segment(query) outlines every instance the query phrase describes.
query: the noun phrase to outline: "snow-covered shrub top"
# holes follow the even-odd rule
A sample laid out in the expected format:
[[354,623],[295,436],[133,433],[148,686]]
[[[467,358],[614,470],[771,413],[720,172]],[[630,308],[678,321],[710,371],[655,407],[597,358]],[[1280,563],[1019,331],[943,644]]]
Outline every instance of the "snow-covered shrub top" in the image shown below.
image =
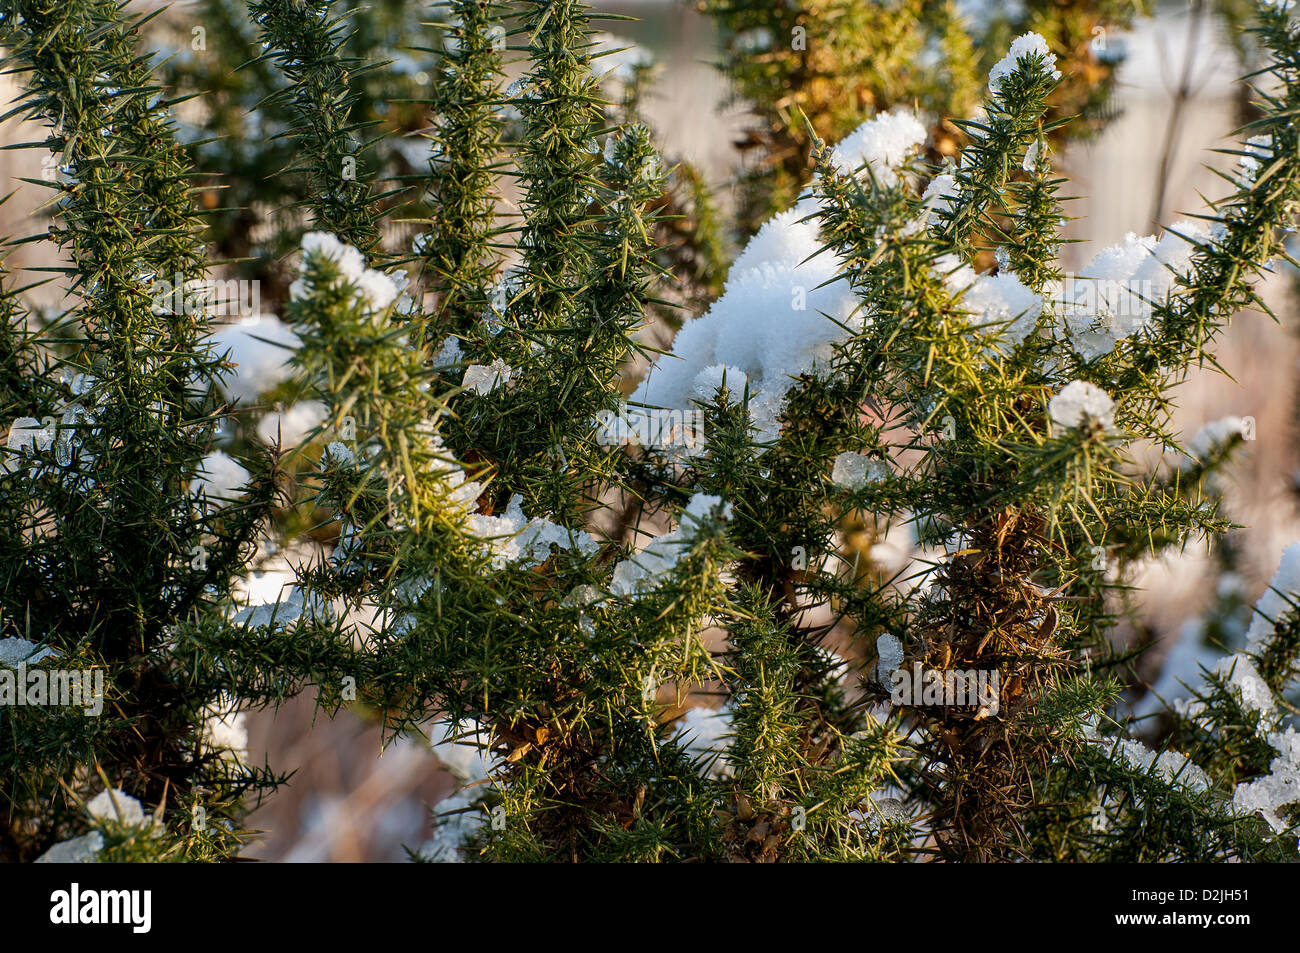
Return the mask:
[[1064,315],[1065,328],[1072,346],[1085,361],[1110,353],[1118,342],[1150,328],[1155,306],[1168,296],[1178,278],[1188,274],[1195,249],[1223,232],[1221,225],[1212,229],[1199,222],[1184,220],[1176,223],[1160,237],[1127,234],[1123,242],[1103,249],[1088,264],[1081,275],[1063,292],[1057,305]]
[[[818,200],[807,195],[792,209],[777,215],[759,230],[732,265],[723,293],[705,315],[683,325],[670,352],[652,367],[631,398],[631,402],[672,409],[690,410],[694,399],[711,399],[725,369],[729,392],[739,397],[749,382],[750,411],[761,441],[777,438],[783,401],[798,377],[826,365],[834,345],[862,328],[867,317],[847,281],[837,277],[844,263],[822,249],[817,219]],[[834,161],[843,171],[864,173],[866,168],[882,182],[893,183],[904,160],[926,140],[926,130],[913,114],[900,110],[866,121],[834,150]]]
[[1060,79],[1061,73],[1055,69],[1056,59],[1044,37],[1036,33],[1026,33],[1012,41],[1008,53],[989,71],[988,86],[991,93],[997,96],[1004,80],[1015,71],[1019,62],[1026,57],[1039,56],[1043,58],[1044,66],[1054,79]]

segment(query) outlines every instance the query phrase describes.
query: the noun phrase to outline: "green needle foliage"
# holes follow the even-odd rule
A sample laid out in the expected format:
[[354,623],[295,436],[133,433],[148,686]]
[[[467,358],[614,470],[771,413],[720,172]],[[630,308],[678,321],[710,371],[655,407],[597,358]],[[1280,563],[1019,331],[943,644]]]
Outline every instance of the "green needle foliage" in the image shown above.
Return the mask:
[[[261,280],[265,297],[280,297],[285,293],[283,258],[299,243],[313,198],[339,214],[339,205],[360,196],[370,203],[399,206],[410,198],[403,192],[386,195],[368,188],[374,178],[404,182],[404,176],[422,175],[426,163],[418,134],[426,120],[418,101],[429,81],[405,49],[428,38],[418,5],[399,0],[335,3],[329,18],[313,5],[270,5],[276,29],[301,30],[281,58],[267,56],[266,25],[252,19],[258,9],[240,0],[199,0],[170,10],[150,25],[147,38],[169,53],[156,67],[160,83],[192,97],[179,113],[178,133],[206,187],[200,195],[211,246],[241,278]],[[334,104],[321,132],[349,127],[351,140],[328,168],[341,187],[311,179],[302,148],[330,148],[299,139],[312,134],[295,103],[318,93]],[[292,81],[285,70],[300,70],[307,49],[310,56],[329,49],[313,76],[295,72]],[[330,19],[342,17],[331,40]],[[281,175],[292,166],[298,174]]]
[[448,27],[448,48],[442,52],[426,106],[436,119],[428,170],[429,231],[416,240],[430,291],[437,296],[438,308],[435,336],[444,339],[451,333],[467,334],[485,308],[500,263],[493,246],[499,202],[496,170],[501,148],[501,120],[498,113],[501,96],[502,53],[508,38],[496,5],[462,0],[450,6],[456,22]]
[[[1221,810],[1214,785],[1233,785],[1243,776],[1230,771],[1204,775],[1194,764],[1175,771],[1123,740],[1106,752],[1095,722],[1114,698],[1110,672],[1097,656],[1110,621],[1102,611],[1107,582],[1086,560],[1118,542],[1174,547],[1215,529],[1214,500],[1191,500],[1179,487],[1143,479],[1126,457],[1134,439],[1164,440],[1170,406],[1167,393],[1237,307],[1257,300],[1249,288],[1263,263],[1281,251],[1276,226],[1295,197],[1294,132],[1289,123],[1297,36],[1282,14],[1266,7],[1259,34],[1282,92],[1261,96],[1270,158],[1220,206],[1169,295],[1154,304],[1152,324],[1093,361],[1073,354],[1049,302],[1029,332],[997,331],[964,318],[952,295],[954,265],[977,251],[964,243],[1000,205],[1018,225],[1014,260],[1036,285],[1051,272],[1029,249],[1052,249],[1060,217],[1040,153],[1032,180],[1008,189],[1009,170],[1020,167],[1051,79],[1036,53],[1024,56],[984,111],[990,118],[963,157],[949,205],[926,235],[909,230],[909,205],[898,189],[845,177],[820,153],[824,229],[848,264],[846,272],[873,314],[866,330],[845,347],[843,371],[862,398],[869,396],[903,415],[907,440],[882,442],[885,451],[925,450],[919,463],[854,495],[852,504],[881,514],[905,508],[954,531],[954,547],[924,598],[907,600],[905,624],[891,619],[909,660],[947,671],[998,669],[1002,690],[999,714],[925,705],[912,710],[928,737],[922,767],[904,780],[911,796],[928,801],[940,854],[964,860],[1040,856],[1212,859],[1230,855],[1261,857],[1276,847]],[[1123,821],[1101,833],[1091,825],[1076,836],[1043,820],[1023,826],[1044,786],[1072,804],[1097,796],[1105,814],[1113,808],[1091,785],[1137,784],[1113,809]],[[1102,404],[1075,415],[1054,404],[1093,381]],[[1210,720],[1234,719],[1229,707],[1214,705]],[[945,433],[933,439],[935,420],[946,420]],[[1252,766],[1256,774],[1268,768],[1262,753]]]
[[362,164],[364,125],[351,120],[359,93],[350,85],[353,74],[375,68],[352,60],[344,54],[346,14],[332,18],[328,2],[307,3],[255,2],[249,4],[250,13],[260,28],[265,54],[284,74],[287,84],[272,96],[282,100],[291,118],[297,163],[287,171],[305,173],[309,182],[314,226],[337,234],[344,240],[368,253],[380,239],[368,204],[370,175]]
[[187,160],[174,139],[166,99],[152,82],[147,62],[135,52],[139,25],[112,2],[68,4],[37,0],[3,5],[7,66],[22,75],[26,89],[16,112],[41,124],[49,134],[38,146],[55,158],[61,182],[32,181],[49,189],[56,219],[49,235],[70,262],[53,270],[75,303],[53,323],[36,331],[7,288],[5,364],[12,376],[3,398],[10,431],[0,498],[5,517],[0,553],[3,636],[50,650],[40,668],[94,672],[103,681],[102,712],[96,719],[73,709],[5,708],[0,838],[6,857],[29,860],[88,822],[84,804],[105,775],[116,787],[154,807],[170,806],[159,831],[135,829],[141,857],[218,858],[236,849],[242,795],[275,783],[269,774],[227,759],[202,740],[206,713],[220,709],[231,681],[218,656],[178,650],[178,628],[221,621],[275,491],[268,460],[251,462],[256,473],[242,501],[225,507],[193,489],[223,412],[208,392],[223,363],[204,340],[206,314],[156,306],[153,288],[158,276],[203,277],[205,265]]
[[[362,160],[383,150],[362,102],[385,66],[358,52],[383,46],[363,12],[314,0],[259,0],[249,6],[265,48],[245,75],[263,76],[294,153],[273,180],[312,217],[281,314],[296,335],[293,388],[323,407],[323,420],[298,443],[248,460],[235,500],[217,500],[216,428],[228,414],[211,385],[226,368],[203,309],[156,307],[156,276],[206,273],[190,165],[138,43],[140,25],[111,0],[4,0],[3,40],[26,89],[19,113],[43,123],[65,181],[48,183],[71,307],[52,322],[34,321],[11,282],[0,296],[0,396],[9,436],[0,483],[1,677],[15,666],[103,670],[106,700],[99,718],[58,706],[0,708],[0,849],[7,858],[83,849],[103,859],[224,860],[240,851],[242,811],[282,780],[219,742],[223,716],[311,690],[327,713],[350,702],[383,725],[385,739],[426,734],[463,781],[415,859],[500,861],[1295,860],[1297,749],[1287,701],[1300,667],[1300,571],[1262,608],[1245,649],[1206,675],[1193,701],[1165,714],[1157,751],[1139,741],[1119,696],[1132,661],[1111,649],[1133,563],[1228,531],[1212,483],[1234,440],[1172,473],[1141,466],[1140,446],[1171,446],[1171,390],[1199,363],[1275,257],[1300,195],[1300,30],[1273,5],[1257,10],[1262,91],[1229,197],[1143,251],[1138,319],[1128,325],[1061,290],[1061,179],[1050,159],[1067,125],[1056,112],[1080,80],[1040,36],[982,52],[994,64],[979,120],[962,121],[964,151],[906,113],[875,110],[916,87],[976,97],[981,71],[949,4],[858,4],[841,27],[922,22],[946,38],[936,72],[874,64],[890,96],[859,99],[825,128],[785,105],[814,166],[767,194],[778,214],[750,243],[709,312],[688,321],[630,402],[623,373],[663,295],[665,165],[632,100],[612,109],[593,75],[592,14],[577,0],[447,4],[405,48],[427,57],[428,168],[391,174]],[[237,597],[273,520],[318,545],[290,595],[241,611]],[[850,559],[837,536],[867,522],[915,536],[919,558],[895,574]],[[422,230],[406,254],[381,241],[413,223]],[[499,194],[512,179],[519,193],[513,222]]]

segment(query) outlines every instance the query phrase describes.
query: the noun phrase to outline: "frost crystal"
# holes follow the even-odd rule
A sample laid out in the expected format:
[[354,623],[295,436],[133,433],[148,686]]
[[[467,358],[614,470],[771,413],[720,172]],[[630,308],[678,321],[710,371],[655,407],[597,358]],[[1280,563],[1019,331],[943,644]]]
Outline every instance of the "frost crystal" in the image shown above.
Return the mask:
[[465,389],[480,395],[490,394],[497,386],[507,384],[515,371],[501,359],[497,358],[489,365],[469,365],[465,370],[462,385]]
[[18,637],[0,638],[0,666],[12,667],[22,663],[28,665],[33,665],[49,657],[53,657],[58,654],[51,649],[41,646],[37,643]]
[[865,122],[835,147],[831,154],[832,163],[844,173],[853,174],[866,164],[883,185],[892,186],[898,182],[897,170],[912,151],[927,139],[926,129],[913,112],[897,109]]
[[1270,763],[1270,774],[1237,785],[1234,791],[1233,801],[1235,809],[1246,814],[1259,812],[1277,833],[1291,826],[1283,815],[1283,807],[1300,803],[1300,735],[1291,726],[1283,733],[1270,734],[1268,742],[1280,754]]
[[1221,659],[1214,669],[1215,674],[1226,679],[1240,700],[1243,709],[1267,716],[1273,713],[1275,705],[1272,692],[1255,667],[1253,661],[1246,655],[1238,653]]
[[684,512],[697,527],[712,519],[725,520],[729,519],[732,511],[732,504],[723,502],[719,496],[702,493],[695,493],[688,502]]
[[42,452],[49,450],[54,441],[54,428],[44,427],[38,419],[31,417],[19,417],[10,426],[7,438],[7,447],[11,452],[20,453],[37,451]]
[[327,616],[327,607],[323,602],[317,603],[314,598],[310,608],[302,591],[296,587],[291,587],[271,601],[254,605],[249,605],[233,614],[232,621],[236,624],[253,628],[259,628],[276,624],[283,626],[290,624],[301,618],[309,609]]
[[1132,739],[1121,739],[1116,742],[1116,749],[1126,762],[1135,769],[1158,777],[1168,784],[1179,784],[1197,791],[1207,791],[1211,785],[1207,774],[1184,755],[1172,750],[1167,750],[1158,755],[1140,742]]
[[930,182],[921,199],[922,217],[907,232],[913,233],[927,227],[933,227],[941,223],[943,214],[950,211],[958,192],[956,178],[952,174],[944,173],[935,176]]
[[[341,241],[332,234],[321,232],[310,232],[303,236],[302,244],[303,258],[301,274],[305,276],[307,258],[311,256],[325,257],[336,264],[343,280],[351,286],[354,292],[354,300],[372,312],[382,311],[394,303],[401,292],[406,279],[368,268],[364,256],[358,249]],[[290,298],[296,300],[305,297],[308,292],[305,277],[300,277],[290,286]]]
[[458,365],[462,359],[460,340],[453,335],[449,335],[435,356],[433,362],[434,368],[445,368]]
[[1273,143],[1271,134],[1249,137],[1244,145],[1243,150],[1246,154],[1240,157],[1238,165],[1241,180],[1245,184],[1253,184],[1263,163],[1273,158]]
[[1086,381],[1073,380],[1049,400],[1049,414],[1053,422],[1067,428],[1081,428],[1089,421],[1107,430],[1113,429],[1113,414],[1114,402],[1104,390]]
[[887,688],[892,687],[892,673],[902,666],[904,659],[904,651],[901,641],[894,635],[887,633],[878,636],[876,644],[878,658],[877,671],[877,677],[881,684]]
[[[1242,709],[1259,715],[1257,731],[1263,733],[1277,726],[1277,708],[1273,693],[1256,668],[1252,657],[1263,652],[1274,633],[1274,624],[1295,610],[1293,604],[1300,596],[1300,543],[1294,543],[1286,549],[1268,590],[1257,603],[1254,616],[1247,634],[1245,651],[1222,657],[1212,669],[1212,674],[1222,682],[1237,699]],[[1179,699],[1174,702],[1174,709],[1186,719],[1199,719],[1205,714],[1205,703],[1198,701],[1186,701]]]
[[352,450],[339,441],[334,441],[328,445],[322,460],[322,466],[343,467],[351,468],[356,466],[356,457]]
[[877,791],[872,794],[869,800],[864,802],[857,808],[847,813],[848,819],[854,823],[864,827],[867,831],[874,834],[889,826],[898,825],[911,826],[912,818],[902,801],[895,797],[883,796],[885,791]]
[[885,461],[847,450],[835,457],[831,479],[835,484],[851,491],[857,490],[869,484],[882,482],[889,477],[889,467]]
[[969,313],[972,324],[989,332],[998,332],[1011,344],[1019,344],[1034,328],[1043,307],[1042,298],[1025,285],[1013,274],[1007,271],[991,276],[978,274],[954,256],[947,255],[936,258],[936,266],[944,275],[945,284],[953,295],[958,298],[961,308]]
[[[470,531],[488,541],[494,555],[493,563],[496,568],[502,568],[507,562],[517,562],[526,568],[539,565],[551,556],[551,545],[561,550],[575,549],[584,556],[592,555],[599,549],[599,543],[586,532],[572,530],[539,517],[529,519],[522,511],[522,495],[514,494],[509,501],[504,516],[472,514],[467,518]],[[466,486],[478,487],[477,482]]]
[[305,257],[314,254],[330,259],[336,264],[344,277],[349,280],[354,280],[360,277],[366,269],[365,257],[358,249],[341,241],[334,235],[324,232],[308,232],[303,236],[301,247]]
[[1032,174],[1037,170],[1038,162],[1042,149],[1042,144],[1041,140],[1036,140],[1029,145],[1026,151],[1022,164],[1022,168],[1024,171]]
[[1060,296],[1060,309],[1073,347],[1084,360],[1090,361],[1111,351],[1117,342],[1149,328],[1154,316],[1153,307],[1166,299],[1179,279],[1190,274],[1196,248],[1211,241],[1211,231],[1197,221],[1178,221],[1160,239],[1128,233],[1122,243],[1105,248],[1093,258],[1080,277],[1072,281],[1067,292]]
[[95,863],[95,856],[104,846],[103,835],[98,831],[93,831],[87,834],[56,844],[35,860],[35,863]]
[[733,403],[739,402],[745,392],[748,382],[747,375],[741,370],[722,364],[714,364],[706,368],[697,375],[692,386],[692,392],[699,399],[706,402],[712,402],[719,389],[725,387]]
[[[1260,717],[1256,732],[1263,733],[1275,724],[1275,704],[1272,693],[1267,684],[1259,674],[1251,658],[1243,653],[1237,653],[1221,658],[1212,670],[1212,675],[1225,683],[1225,687],[1233,694],[1244,711],[1256,712]],[[1183,717],[1190,720],[1202,719],[1206,708],[1204,702],[1179,700],[1174,703],[1175,710]]]

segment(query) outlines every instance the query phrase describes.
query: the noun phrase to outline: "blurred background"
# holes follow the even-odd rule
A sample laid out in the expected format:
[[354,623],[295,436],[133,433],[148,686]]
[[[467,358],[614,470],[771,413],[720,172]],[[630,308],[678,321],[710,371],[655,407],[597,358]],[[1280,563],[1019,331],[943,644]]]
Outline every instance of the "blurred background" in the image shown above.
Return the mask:
[[[1168,3],[1127,30],[1094,34],[1094,50],[1123,58],[1111,102],[1111,122],[1091,141],[1072,141],[1058,160],[1072,184],[1065,270],[1079,272],[1095,252],[1132,232],[1146,234],[1204,208],[1202,196],[1216,198],[1230,189],[1215,171],[1231,169],[1237,156],[1218,154],[1245,116],[1241,52],[1222,19],[1196,3]],[[344,710],[332,719],[315,711],[312,698],[299,697],[277,710],[247,713],[248,757],[294,775],[290,782],[250,815],[249,828],[262,831],[243,856],[268,861],[401,861],[430,837],[430,808],[457,787],[423,739],[402,739],[381,750],[381,730],[361,713]],[[1228,416],[1254,417],[1256,439],[1248,443],[1223,488],[1227,513],[1242,529],[1232,535],[1232,585],[1248,603],[1262,593],[1284,547],[1300,537],[1296,487],[1297,345],[1294,301],[1297,276],[1280,266],[1262,290],[1280,322],[1256,312],[1241,313],[1221,340],[1216,354],[1225,373],[1195,372],[1176,392],[1177,424],[1188,437],[1207,422]],[[736,201],[731,185],[744,159],[734,144],[744,138],[748,118],[717,67],[721,41],[713,19],[685,4],[664,0],[598,4],[599,11],[634,16],[637,21],[600,24],[646,52],[656,65],[639,108],[658,135],[663,153],[694,164],[727,214]],[[1138,623],[1116,637],[1153,643],[1139,671],[1154,683],[1169,653],[1222,590],[1224,566],[1202,546],[1146,565],[1139,570]],[[0,173],[13,196],[0,209],[0,234],[15,235],[42,230],[41,191],[19,180],[41,177],[40,158],[34,150],[0,151]],[[10,268],[41,264],[49,249],[28,245],[9,256]],[[0,141],[13,144],[42,137],[11,119],[0,130]],[[286,562],[253,582],[274,591],[285,579]],[[188,4],[174,4],[165,16],[186,22]],[[7,103],[15,93],[12,77],[2,76],[0,92]],[[33,297],[54,305],[57,293],[51,288],[34,290]]]

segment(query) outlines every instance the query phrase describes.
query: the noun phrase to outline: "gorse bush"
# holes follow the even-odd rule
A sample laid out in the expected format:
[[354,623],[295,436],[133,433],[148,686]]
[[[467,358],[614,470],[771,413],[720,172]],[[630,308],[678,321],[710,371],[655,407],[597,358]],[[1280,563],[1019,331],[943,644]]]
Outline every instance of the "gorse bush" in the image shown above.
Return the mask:
[[[6,0],[0,7],[9,64],[26,85],[19,113],[43,125],[60,174],[47,183],[70,309],[48,322],[26,313],[23,287],[7,282],[0,396],[8,435],[0,488],[4,674],[101,673],[98,716],[45,699],[0,708],[0,843],[7,858],[224,860],[240,851],[244,811],[285,779],[248,763],[233,714],[310,691],[328,714],[347,703],[379,720],[387,738],[424,733],[463,783],[411,856],[423,860],[1295,860],[1300,745],[1288,720],[1300,656],[1297,552],[1289,553],[1235,654],[1203,673],[1192,698],[1167,709],[1156,750],[1118,704],[1127,660],[1112,645],[1129,566],[1226,531],[1213,479],[1243,435],[1229,422],[1191,443],[1182,467],[1140,465],[1141,446],[1182,449],[1170,426],[1171,392],[1255,293],[1300,199],[1300,32],[1282,5],[1261,5],[1253,30],[1267,58],[1228,194],[1197,218],[1102,251],[1078,281],[1061,270],[1058,90],[1075,82],[1042,35],[1012,37],[982,77],[976,118],[954,120],[968,144],[941,167],[931,124],[904,108],[879,111],[832,144],[808,121],[812,178],[750,238],[706,312],[685,318],[669,353],[654,354],[639,333],[672,284],[662,244],[668,167],[635,111],[612,123],[588,8],[570,0],[454,1],[428,15],[443,35],[414,101],[430,114],[428,168],[393,175],[372,161],[380,134],[358,105],[378,65],[359,57],[352,15],[321,0],[260,0],[247,7],[291,162],[280,174],[305,228],[271,345],[285,350],[274,383],[316,410],[294,439],[235,440],[237,355],[205,307],[156,296],[161,276],[206,277],[196,170],[175,137],[170,100],[137,47],[144,22],[101,0]],[[279,600],[246,606],[249,572],[278,544],[315,552]],[[849,554],[842,529],[875,526],[869,565]],[[386,244],[394,219],[414,230],[408,249]],[[624,370],[638,358],[652,365],[630,394]],[[895,17],[894,5],[866,5],[864,16]]]
[[1053,50],[1062,52],[1062,82],[1054,89],[1047,118],[1071,117],[1071,122],[1048,127],[1053,144],[1091,134],[1110,117],[1110,91],[1124,47],[1117,38],[1149,5],[1138,2],[1039,2],[996,4],[906,0],[866,4],[843,0],[807,0],[777,4],[754,0],[702,0],[700,5],[716,22],[724,35],[723,67],[737,99],[751,107],[753,115],[741,145],[748,159],[741,177],[738,225],[748,236],[773,214],[791,206],[807,181],[812,135],[833,142],[845,136],[871,115],[900,106],[920,109],[932,128],[926,148],[934,159],[954,156],[966,140],[948,120],[968,115],[980,102],[984,77],[1014,37],[1031,30],[1045,37]]
[[[222,361],[205,340],[205,315],[155,310],[151,283],[160,276],[201,274],[206,265],[198,218],[192,207],[188,162],[173,137],[166,98],[150,84],[148,65],[135,51],[136,32],[113,3],[6,5],[3,26],[12,61],[31,79],[18,110],[43,124],[60,174],[48,187],[58,215],[48,237],[63,249],[70,264],[55,269],[79,304],[44,327],[23,320],[18,287],[6,289],[4,405],[8,428],[4,481],[3,608],[7,665],[44,654],[51,669],[101,669],[104,688],[101,716],[89,719],[73,708],[5,707],[5,854],[23,859],[87,824],[82,802],[100,764],[113,773],[113,783],[178,815],[210,813],[212,822],[156,845],[159,852],[200,858],[226,856],[239,845],[232,831],[239,795],[270,780],[265,773],[243,768],[203,741],[204,712],[239,703],[220,658],[187,656],[177,644],[177,623],[207,615],[230,595],[275,492],[267,466],[241,504],[221,508],[208,496],[202,472],[220,411],[208,394]],[[128,857],[137,849],[116,825],[90,836]]]

